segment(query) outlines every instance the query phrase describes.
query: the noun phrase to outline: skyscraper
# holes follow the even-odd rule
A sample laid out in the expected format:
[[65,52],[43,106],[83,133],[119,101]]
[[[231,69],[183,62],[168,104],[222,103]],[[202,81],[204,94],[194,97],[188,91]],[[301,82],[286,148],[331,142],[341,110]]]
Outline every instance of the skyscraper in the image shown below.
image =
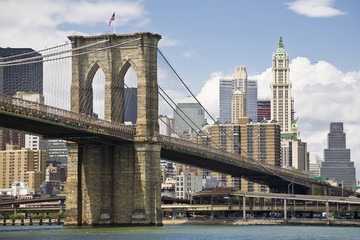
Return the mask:
[[343,187],[347,188],[351,188],[352,186],[356,186],[356,182],[355,171],[354,163],[350,161],[350,149],[346,149],[346,135],[343,131],[343,122],[331,122],[330,125],[330,133],[328,133],[328,148],[324,150],[324,160],[320,169],[320,176],[324,177],[328,177],[330,179],[335,179],[339,183],[343,183]]
[[220,113],[220,123],[230,123],[232,120],[232,112],[231,114],[232,106],[231,102],[233,91],[239,90],[243,93],[244,97],[244,106],[242,111],[244,111],[244,116],[247,116],[251,118],[253,122],[257,122],[257,80],[248,80],[247,77],[246,66],[237,66],[233,75],[233,80],[225,79],[220,79],[219,97],[220,101],[220,107],[219,105]]
[[[43,65],[42,61],[37,63],[27,64],[14,66],[0,67],[0,94],[4,94],[13,96],[17,92],[21,91],[26,92],[30,92],[43,94]],[[42,55],[30,48],[0,48],[0,61],[4,62],[33,57],[41,56]]]
[[220,112],[220,122],[223,123],[227,122],[230,123],[231,121],[231,103],[233,88],[233,80],[229,79],[220,79],[219,88],[219,98],[220,108],[219,106]]
[[[177,134],[182,135],[182,133],[186,130],[191,130],[198,131],[202,126],[205,122],[205,118],[204,111],[201,106],[193,97],[189,96],[188,96],[177,104],[176,109],[174,112],[173,124],[174,130]],[[186,117],[188,117],[193,121],[191,121]]]
[[136,124],[137,118],[137,88],[133,87],[129,87],[131,88],[124,88],[124,122],[130,122],[134,125]]
[[290,132],[291,130],[291,85],[289,77],[290,68],[289,67],[289,56],[285,52],[282,37],[280,36],[278,47],[276,51],[273,55],[273,65],[272,63],[273,80],[271,84],[271,119],[276,121],[280,124],[281,128],[281,132]]
[[[14,96],[17,92],[36,93],[43,94],[43,62],[28,64],[14,66],[0,67],[0,94],[2,94]],[[4,63],[4,62],[27,58],[40,56],[42,55],[29,48],[0,48],[0,61]],[[17,145],[21,147],[25,147],[25,134],[5,129],[0,129],[0,144],[1,150],[5,150],[7,145]]]
[[231,123],[238,123],[240,117],[245,117],[245,102],[244,95],[239,89],[235,91],[234,91],[232,95],[232,100],[231,104],[232,108],[232,112],[231,110],[232,116]]
[[237,66],[233,75],[233,91],[240,90],[244,95],[244,112],[246,116],[248,116],[247,113],[248,113],[247,109],[248,95],[247,91],[248,89],[248,84],[246,67],[244,66]]
[[63,166],[67,166],[68,154],[68,149],[67,149],[65,141],[60,139],[51,139],[50,141],[49,139],[48,156],[47,162],[49,163],[53,163],[53,165],[61,164]]
[[258,97],[257,90],[258,88],[256,80],[248,80],[247,91],[247,116],[251,119],[253,123],[256,123],[258,119],[257,108],[257,95]]

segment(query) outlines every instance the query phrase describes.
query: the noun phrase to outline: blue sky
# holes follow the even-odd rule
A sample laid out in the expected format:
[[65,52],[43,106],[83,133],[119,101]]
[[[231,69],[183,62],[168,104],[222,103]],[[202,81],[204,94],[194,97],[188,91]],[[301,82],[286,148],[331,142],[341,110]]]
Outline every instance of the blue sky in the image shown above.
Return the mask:
[[[347,72],[359,68],[359,61],[355,53],[360,53],[358,24],[360,20],[360,2],[356,0],[345,0],[341,1],[323,0],[298,1],[290,0],[229,0],[225,1],[215,0],[206,0],[194,1],[190,0],[176,1],[159,0],[139,1],[82,1],[68,0],[56,2],[48,0],[22,1],[13,1],[1,0],[0,5],[4,10],[0,18],[3,31],[8,29],[15,37],[0,36],[0,46],[42,48],[44,43],[50,45],[65,41],[67,35],[78,32],[84,34],[96,34],[114,31],[107,24],[113,12],[116,12],[116,33],[128,33],[138,31],[148,31],[161,34],[163,38],[160,47],[184,79],[192,83],[194,91],[199,91],[213,71],[220,71],[227,75],[232,73],[236,65],[243,65],[247,66],[249,76],[259,74],[266,68],[271,66],[271,55],[276,49],[279,36],[283,36],[285,47],[291,58],[299,56],[306,56],[312,63],[323,59],[336,66],[339,70]],[[310,9],[307,13],[300,14],[295,11],[301,11],[301,1],[306,7],[306,2],[322,4],[323,8],[317,13]],[[21,33],[28,35],[41,35],[34,38],[34,42],[21,36]],[[296,8],[297,1],[299,6],[294,10],[289,9],[292,3]],[[48,7],[42,10],[37,8],[40,4]],[[41,33],[53,35],[45,38]],[[319,17],[309,17],[309,13],[314,15]],[[316,5],[309,8],[316,9]],[[330,9],[338,11],[334,13]]]
[[130,33],[140,31],[156,32],[164,37],[160,42],[160,48],[177,71],[214,115],[218,117],[218,78],[230,78],[236,66],[243,65],[247,67],[249,78],[258,80],[260,97],[268,97],[270,92],[272,54],[276,49],[280,34],[282,35],[286,51],[290,57],[290,79],[293,85],[292,94],[295,100],[295,111],[299,121],[301,138],[308,143],[308,150],[322,157],[330,122],[335,121],[344,122],[344,127],[347,134],[347,147],[351,149],[352,160],[357,168],[357,177],[360,178],[360,112],[357,108],[360,104],[359,92],[360,86],[360,33],[359,29],[360,17],[360,1],[355,0],[218,0],[179,1],[155,0],[134,1],[88,0],[77,1],[73,0],[55,1],[49,0],[18,1],[0,0],[0,30],[0,47],[28,47],[39,49],[66,41],[68,35],[76,34],[93,35],[113,32],[113,28],[107,25],[112,14],[116,13],[116,33]]
[[[298,14],[288,8],[287,1],[266,1],[180,1],[176,4],[171,1],[152,1],[143,3],[149,11],[149,16],[152,20],[147,29],[162,34],[171,39],[176,39],[180,43],[173,47],[162,47],[178,70],[184,77],[202,85],[207,77],[210,71],[222,71],[230,75],[234,70],[234,65],[247,65],[249,75],[258,74],[271,65],[271,55],[276,49],[279,36],[283,36],[285,47],[291,58],[299,56],[306,56],[312,61],[325,60],[335,65],[342,71],[354,70],[359,64],[358,57],[353,53],[360,52],[358,24],[360,20],[360,1],[340,1],[334,2],[334,7],[342,10],[345,14],[333,17],[313,18]],[[185,57],[184,52],[193,52],[190,59]],[[192,72],[193,67],[197,70]]]

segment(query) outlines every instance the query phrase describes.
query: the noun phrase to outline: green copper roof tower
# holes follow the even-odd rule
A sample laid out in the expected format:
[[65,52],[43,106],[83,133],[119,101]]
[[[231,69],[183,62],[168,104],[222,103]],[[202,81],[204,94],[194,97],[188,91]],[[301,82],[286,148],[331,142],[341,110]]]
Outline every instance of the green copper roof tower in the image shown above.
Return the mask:
[[286,55],[283,42],[282,37],[281,35],[280,37],[277,50],[276,51],[276,56],[281,57],[285,57]]

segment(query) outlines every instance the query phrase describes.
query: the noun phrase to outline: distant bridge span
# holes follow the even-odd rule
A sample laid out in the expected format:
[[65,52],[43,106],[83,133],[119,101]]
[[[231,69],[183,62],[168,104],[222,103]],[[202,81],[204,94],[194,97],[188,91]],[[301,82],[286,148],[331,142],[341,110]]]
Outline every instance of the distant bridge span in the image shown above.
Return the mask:
[[[0,95],[0,126],[4,128],[13,129],[43,136],[45,138],[53,138],[62,139],[85,144],[104,145],[119,145],[133,142],[136,129],[125,125],[104,120],[44,105],[5,95]],[[249,180],[260,183],[269,185],[271,188],[286,192],[289,184],[294,183],[296,192],[305,193],[308,189],[315,188],[319,188],[325,190],[331,189],[337,193],[341,193],[341,189],[332,187],[326,184],[310,179],[309,176],[301,172],[282,168],[263,163],[235,154],[218,149],[166,136],[160,136],[159,140],[161,143],[161,158],[166,160],[173,161],[231,175],[235,177],[243,177]]]

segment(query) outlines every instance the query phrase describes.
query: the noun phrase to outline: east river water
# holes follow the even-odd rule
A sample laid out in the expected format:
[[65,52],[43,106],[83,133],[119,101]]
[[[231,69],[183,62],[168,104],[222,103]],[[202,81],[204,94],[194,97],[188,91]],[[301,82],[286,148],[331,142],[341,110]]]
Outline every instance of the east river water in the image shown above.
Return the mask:
[[360,239],[360,228],[354,227],[294,226],[236,226],[214,225],[166,225],[162,227],[129,227],[107,228],[66,228],[57,225],[47,226],[0,226],[0,239],[34,239],[38,240],[67,239],[105,240],[112,239],[132,239],[169,240],[213,240],[240,239],[244,240],[251,239],[271,240],[294,239],[322,239],[330,240],[334,239],[349,240]]

